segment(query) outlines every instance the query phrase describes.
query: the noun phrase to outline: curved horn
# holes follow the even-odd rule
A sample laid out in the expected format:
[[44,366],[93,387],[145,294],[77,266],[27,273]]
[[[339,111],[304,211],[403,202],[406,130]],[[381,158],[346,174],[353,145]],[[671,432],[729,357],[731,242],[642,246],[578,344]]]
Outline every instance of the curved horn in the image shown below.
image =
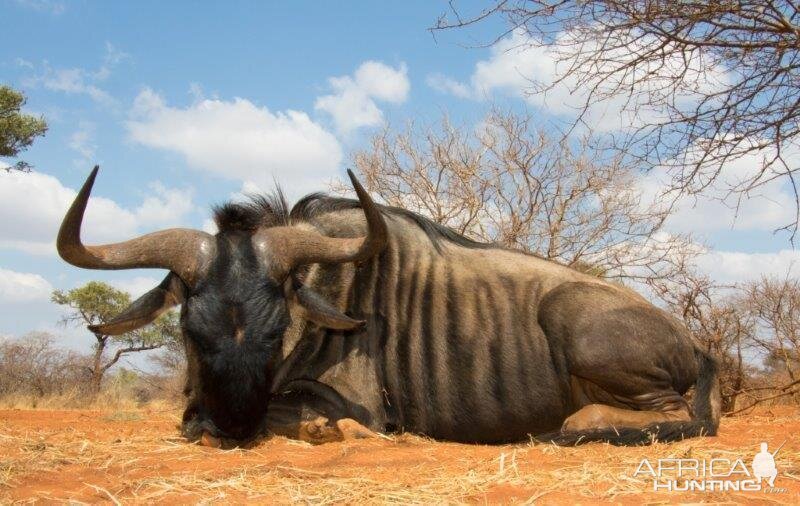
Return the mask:
[[334,263],[357,262],[369,259],[382,251],[386,245],[388,238],[387,226],[379,208],[356,178],[352,171],[347,171],[367,221],[367,235],[359,238],[337,238],[325,236],[315,231],[303,230],[296,227],[280,227],[267,230],[273,241],[278,240],[281,244],[279,255],[286,273],[297,266],[314,263]]
[[214,244],[214,237],[204,232],[188,229],[170,229],[152,233],[120,243],[85,247],[80,238],[81,225],[86,207],[99,167],[95,166],[65,216],[59,231],[57,241],[57,249],[62,259],[75,266],[92,269],[166,268],[177,274],[186,282],[191,283],[197,270],[210,254]]

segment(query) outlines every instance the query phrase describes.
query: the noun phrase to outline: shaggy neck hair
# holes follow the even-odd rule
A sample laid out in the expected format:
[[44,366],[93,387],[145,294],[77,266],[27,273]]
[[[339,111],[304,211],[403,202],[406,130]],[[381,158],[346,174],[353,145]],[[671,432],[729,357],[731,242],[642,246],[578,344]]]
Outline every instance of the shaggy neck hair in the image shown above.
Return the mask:
[[[259,228],[288,225],[295,223],[307,222],[320,215],[332,212],[361,208],[360,202],[356,200],[329,196],[322,193],[312,193],[299,200],[290,210],[282,191],[278,188],[274,193],[265,195],[249,195],[245,202],[230,202],[213,207],[214,219],[220,232],[231,231],[243,231],[252,233]],[[440,251],[440,241],[445,240],[465,247],[478,249],[499,247],[494,244],[474,241],[449,228],[411,211],[391,206],[377,205],[384,214],[403,217],[411,221],[423,230],[432,242],[435,248]]]

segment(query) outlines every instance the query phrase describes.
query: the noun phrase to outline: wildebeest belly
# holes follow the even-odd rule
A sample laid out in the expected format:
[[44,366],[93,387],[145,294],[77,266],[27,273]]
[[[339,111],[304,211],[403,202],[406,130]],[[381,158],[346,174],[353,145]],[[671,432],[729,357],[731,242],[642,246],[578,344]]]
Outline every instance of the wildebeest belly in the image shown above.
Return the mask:
[[557,429],[566,415],[566,384],[569,376],[561,372],[537,319],[537,287],[535,282],[500,276],[482,278],[432,261],[411,274],[406,285],[394,290],[394,296],[384,300],[383,313],[391,315],[383,325],[383,366],[385,405],[388,421],[398,429],[425,434],[434,438],[468,442],[500,442],[526,439],[528,435]]
[[469,339],[460,336],[458,345],[427,355],[424,347],[415,347],[413,339],[398,348],[398,368],[407,372],[387,382],[387,419],[401,429],[424,434],[435,438],[467,442],[500,442],[523,440],[529,435],[555,430],[562,424],[567,409],[563,384],[552,361],[548,345],[540,329],[529,329],[527,334],[484,335]]

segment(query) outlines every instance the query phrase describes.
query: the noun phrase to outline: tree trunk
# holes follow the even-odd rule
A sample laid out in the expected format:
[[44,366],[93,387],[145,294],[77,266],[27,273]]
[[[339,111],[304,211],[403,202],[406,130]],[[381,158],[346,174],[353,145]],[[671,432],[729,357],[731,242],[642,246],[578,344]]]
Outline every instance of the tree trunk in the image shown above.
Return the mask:
[[92,397],[97,396],[100,392],[102,380],[105,370],[102,365],[102,359],[106,344],[107,336],[96,334],[97,343],[95,348],[95,352],[93,358],[93,362],[89,384],[89,392]]
[[102,372],[93,371],[90,380],[90,395],[93,397],[97,396],[100,392],[102,379]]
[[721,409],[723,414],[731,413],[735,411],[737,396],[738,398],[738,393],[730,393],[732,394],[722,396],[722,402]]

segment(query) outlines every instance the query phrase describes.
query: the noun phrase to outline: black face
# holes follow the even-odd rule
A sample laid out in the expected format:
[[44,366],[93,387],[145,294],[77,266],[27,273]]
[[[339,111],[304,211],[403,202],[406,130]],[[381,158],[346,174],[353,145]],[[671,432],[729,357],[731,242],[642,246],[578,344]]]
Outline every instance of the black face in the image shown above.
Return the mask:
[[212,436],[242,440],[258,435],[264,427],[275,363],[279,359],[283,334],[289,323],[288,311],[282,286],[268,277],[265,267],[254,255],[249,233],[229,232],[217,236],[217,255],[205,279],[200,282],[184,302],[181,317],[190,363],[190,385],[192,390],[189,407],[184,415],[184,433],[194,440],[207,430]]

